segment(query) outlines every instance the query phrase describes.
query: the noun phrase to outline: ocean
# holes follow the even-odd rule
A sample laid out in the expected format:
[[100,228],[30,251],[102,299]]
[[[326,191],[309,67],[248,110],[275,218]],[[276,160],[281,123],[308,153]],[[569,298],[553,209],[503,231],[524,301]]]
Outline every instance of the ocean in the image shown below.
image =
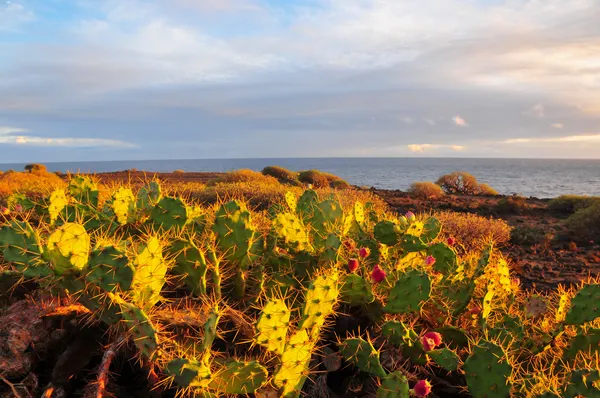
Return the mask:
[[[244,168],[260,171],[265,166],[276,165],[295,170],[317,169],[338,175],[354,185],[389,189],[406,190],[413,181],[434,181],[441,175],[454,171],[466,171],[472,174],[481,182],[487,183],[502,194],[514,194],[544,198],[555,197],[563,194],[596,195],[600,196],[600,160],[548,159],[509,159],[439,158],[291,158],[281,159],[221,159],[116,161],[67,162],[45,163],[50,171],[73,172],[101,172],[118,171],[135,168],[141,170],[160,172],[170,172],[178,169],[186,171],[208,171],[221,172]],[[0,164],[0,170],[23,170],[24,164]]]

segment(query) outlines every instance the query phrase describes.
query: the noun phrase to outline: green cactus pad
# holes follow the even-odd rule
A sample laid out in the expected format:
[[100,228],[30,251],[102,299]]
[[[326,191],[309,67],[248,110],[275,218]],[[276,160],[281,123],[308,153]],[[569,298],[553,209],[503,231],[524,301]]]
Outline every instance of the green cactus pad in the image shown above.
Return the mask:
[[402,238],[400,245],[402,249],[406,252],[417,252],[422,251],[427,249],[427,245],[420,239],[420,237],[409,234],[405,234]]
[[443,243],[437,243],[428,247],[426,251],[427,255],[433,256],[436,260],[433,267],[436,271],[445,274],[447,274],[456,268],[457,264],[457,260],[456,253],[449,247]]
[[191,240],[175,240],[169,247],[170,254],[174,256],[175,265],[172,271],[176,274],[181,275],[185,278],[185,283],[190,290],[194,295],[199,296],[206,294],[206,273],[208,268],[204,252],[199,249]]
[[290,311],[284,301],[279,299],[271,299],[264,307],[256,326],[258,333],[255,338],[258,344],[279,355],[282,355],[286,344],[290,317]]
[[300,330],[291,336],[285,347],[284,351],[281,357],[281,366],[274,375],[273,380],[273,384],[282,390],[281,397],[295,397],[299,395],[309,372],[309,365],[312,354],[313,344],[310,340],[306,330]]
[[600,284],[588,284],[578,291],[571,301],[571,307],[565,318],[565,324],[570,325],[580,325],[594,320],[600,316]]
[[317,339],[321,328],[324,325],[326,318],[334,312],[334,307],[338,300],[339,295],[338,276],[335,272],[330,275],[322,275],[318,277],[310,284],[305,297],[305,303],[303,308],[302,317],[299,325],[299,329],[308,329],[310,338]]
[[148,359],[152,359],[157,352],[159,344],[158,341],[158,336],[155,328],[145,312],[140,308],[128,303],[121,301],[120,304],[122,313],[122,317],[132,336],[135,345],[143,356]]
[[593,355],[600,351],[600,329],[596,328],[591,328],[586,331],[582,331],[576,335],[569,345],[568,349],[565,350],[563,354],[563,359],[566,361],[574,360],[579,352],[587,353]]
[[113,292],[117,290],[126,291],[130,288],[133,280],[134,270],[125,254],[117,248],[113,246],[107,246],[95,250],[91,253],[87,267],[88,271],[86,275],[86,280],[98,286],[108,292]]
[[386,373],[381,364],[379,358],[379,353],[373,346],[370,341],[367,341],[359,337],[355,338],[350,338],[343,341],[339,345],[341,353],[345,360],[351,363],[362,371],[380,377],[385,377]]
[[11,263],[28,278],[45,277],[52,273],[51,269],[44,264],[42,258],[43,251],[38,234],[33,229],[29,223],[25,221],[12,220],[7,224],[0,228],[0,248],[3,248],[3,256],[4,260]]
[[81,204],[89,206],[96,209],[98,205],[98,198],[99,192],[97,183],[89,177],[85,176],[74,176],[70,181],[67,189],[71,197]]
[[406,377],[398,371],[387,375],[382,379],[381,384],[378,389],[376,393],[376,398],[410,398],[410,392],[408,381]]
[[441,334],[446,345],[447,346],[454,349],[459,349],[468,347],[469,343],[469,338],[465,330],[452,326],[446,326],[439,328],[435,329],[435,331]]
[[310,244],[307,230],[298,218],[293,213],[282,213],[277,215],[273,221],[273,226],[274,232],[278,239],[284,247],[295,250],[310,250]]
[[185,388],[198,384],[198,379],[204,379],[208,376],[207,386],[210,381],[210,370],[206,371],[206,367],[196,360],[191,360],[182,358],[178,358],[169,362],[166,367],[166,373],[174,378],[175,383],[180,387]]
[[565,398],[585,397],[586,398],[600,398],[600,371],[597,369],[583,369],[579,370],[571,371],[571,376],[568,385],[565,390]]
[[505,353],[501,347],[490,342],[482,341],[475,347],[463,366],[466,376],[467,383],[469,391],[474,398],[509,398],[510,394],[511,386],[508,381],[512,372],[512,368],[508,362]]
[[418,339],[418,335],[410,328],[406,326],[403,322],[397,321],[386,321],[382,326],[382,335],[388,338],[391,343],[395,346],[399,347],[405,344],[413,344]]
[[385,220],[381,221],[374,226],[374,235],[378,242],[382,243],[389,246],[395,246],[399,241],[401,233],[400,228],[398,225],[390,221]]
[[313,190],[305,190],[304,192],[297,201],[296,211],[306,223],[312,216],[315,208],[318,202],[318,197],[317,193]]
[[150,218],[155,225],[166,230],[174,229],[179,230],[185,226],[188,220],[188,208],[182,200],[178,198],[164,197],[156,204],[151,213]]
[[113,195],[111,199],[111,207],[113,212],[117,218],[117,222],[122,225],[135,221],[135,197],[131,189],[124,187],[120,187]]
[[133,281],[131,285],[131,293],[135,302],[146,309],[155,305],[160,299],[160,293],[166,281],[165,277],[168,271],[168,267],[163,258],[162,251],[162,246],[156,237],[151,237],[136,255],[133,262],[135,271]]
[[139,190],[137,194],[136,207],[142,210],[149,210],[153,209],[158,202],[162,199],[162,191],[161,187],[159,183],[155,181],[151,181],[145,185]]
[[67,223],[56,229],[49,237],[45,253],[52,263],[55,272],[59,275],[63,275],[69,273],[76,273],[84,268],[88,261],[90,250],[90,237],[82,225],[74,223]]
[[248,394],[253,393],[267,382],[268,373],[267,369],[257,362],[253,361],[248,363],[240,362],[229,362],[221,369],[214,374],[208,387],[221,393],[230,394]]
[[342,245],[341,237],[334,233],[332,233],[327,236],[326,242],[325,240],[324,250],[320,257],[320,261],[325,262],[333,263],[337,263],[339,257],[339,253]]
[[420,237],[424,243],[429,243],[433,241],[437,238],[440,233],[442,229],[442,224],[437,218],[433,217],[429,217],[424,224],[423,231]]
[[372,291],[371,284],[362,277],[355,274],[346,274],[343,279],[343,283],[341,291],[341,300],[353,306],[357,306],[373,302],[375,298]]
[[429,277],[426,273],[416,270],[410,270],[400,276],[394,286],[390,291],[386,306],[384,307],[384,311],[391,313],[407,313],[419,311],[423,303],[429,299],[431,288],[431,281]]
[[216,307],[212,309],[203,326],[204,334],[202,344],[202,348],[203,352],[208,352],[212,349],[212,345],[217,336],[217,327],[219,323],[220,317],[218,309]]
[[453,351],[447,348],[433,350],[426,353],[438,366],[448,371],[457,371],[460,361],[460,359],[457,354]]

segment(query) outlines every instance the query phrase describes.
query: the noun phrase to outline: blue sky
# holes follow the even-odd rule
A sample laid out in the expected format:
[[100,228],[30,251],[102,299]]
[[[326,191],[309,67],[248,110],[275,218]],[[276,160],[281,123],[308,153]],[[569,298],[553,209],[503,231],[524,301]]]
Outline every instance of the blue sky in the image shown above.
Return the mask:
[[320,156],[410,156],[600,158],[600,3],[596,0],[319,0],[302,1],[250,0],[17,0],[0,2],[0,162],[75,160]]

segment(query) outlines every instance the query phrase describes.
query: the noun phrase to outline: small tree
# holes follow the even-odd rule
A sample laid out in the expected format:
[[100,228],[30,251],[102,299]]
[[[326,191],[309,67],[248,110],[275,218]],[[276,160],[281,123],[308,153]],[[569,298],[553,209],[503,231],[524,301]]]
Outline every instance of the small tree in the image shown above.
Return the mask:
[[45,165],[41,164],[29,164],[25,166],[24,170],[30,173],[39,174],[48,172],[47,171],[47,169]]

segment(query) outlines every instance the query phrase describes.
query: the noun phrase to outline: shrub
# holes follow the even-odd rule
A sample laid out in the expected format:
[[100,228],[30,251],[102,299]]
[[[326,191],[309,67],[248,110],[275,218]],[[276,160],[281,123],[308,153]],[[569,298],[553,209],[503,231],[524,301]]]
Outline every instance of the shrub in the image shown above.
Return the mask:
[[39,174],[43,173],[47,173],[47,169],[45,165],[41,164],[37,164],[33,163],[35,164],[29,164],[25,166],[24,170],[30,173],[35,173]]
[[436,182],[446,193],[451,194],[474,195],[498,195],[498,192],[487,184],[480,184],[474,176],[465,172],[455,172],[441,176]]
[[185,173],[185,171],[181,169],[176,169],[178,170],[174,170],[173,173],[174,174],[181,174]]
[[273,177],[265,175],[255,171],[247,169],[241,169],[226,173],[210,181],[209,181],[208,185],[213,186],[217,184],[238,183],[249,183],[271,185],[280,185],[277,179]]
[[582,241],[585,240],[587,241],[592,240],[600,241],[600,203],[596,203],[591,206],[577,211],[573,214],[565,221],[565,225],[569,233],[578,240]]
[[523,226],[519,226],[512,229],[510,241],[514,244],[521,245],[532,245],[541,243],[545,240],[547,233],[542,229],[537,227]]
[[0,196],[8,196],[15,192],[22,193],[27,195],[32,194],[47,194],[58,188],[63,188],[67,185],[65,181],[54,173],[42,173],[16,172],[6,172],[0,176]]
[[308,170],[306,171],[301,171],[298,178],[300,182],[307,184],[312,184],[316,188],[321,188],[328,187],[330,183],[328,179],[324,174],[317,170]]
[[582,209],[589,207],[595,203],[600,203],[600,197],[583,196],[575,195],[562,195],[558,197],[551,200],[548,204],[548,209],[555,212],[568,214],[572,214]]
[[268,166],[263,169],[261,173],[264,175],[273,177],[277,179],[281,183],[296,185],[301,185],[298,179],[298,173],[293,172],[285,168],[278,166]]
[[529,210],[529,206],[526,198],[521,196],[513,195],[501,199],[496,206],[497,213],[502,214],[523,214]]
[[444,190],[438,185],[434,183],[430,182],[416,182],[411,184],[409,191],[414,196],[425,199],[434,199],[439,198],[445,195]]
[[505,221],[500,219],[488,218],[474,214],[448,211],[445,211],[434,214],[441,221],[443,226],[442,233],[445,237],[452,237],[456,239],[469,250],[481,250],[490,239],[494,239],[497,246],[502,246],[509,242],[511,235],[511,228]]
[[482,183],[478,185],[477,190],[477,195],[499,195],[499,193],[493,188],[487,184],[483,183]]
[[347,182],[346,181],[341,179],[337,179],[330,182],[330,184],[331,188],[338,189],[350,189],[351,187],[351,185]]

